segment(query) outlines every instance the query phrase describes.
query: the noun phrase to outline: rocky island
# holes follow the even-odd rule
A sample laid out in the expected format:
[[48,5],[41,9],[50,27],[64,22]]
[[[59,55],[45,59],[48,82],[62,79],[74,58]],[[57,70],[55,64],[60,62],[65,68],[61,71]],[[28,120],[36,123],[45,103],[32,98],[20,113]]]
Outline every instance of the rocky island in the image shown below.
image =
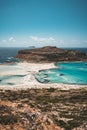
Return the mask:
[[66,61],[83,61],[87,59],[87,55],[86,53],[74,50],[61,49],[54,46],[48,46],[40,48],[39,48],[27,50],[21,50],[19,51],[17,56],[15,56],[21,60],[25,60],[29,62],[46,62],[50,63],[51,62]]

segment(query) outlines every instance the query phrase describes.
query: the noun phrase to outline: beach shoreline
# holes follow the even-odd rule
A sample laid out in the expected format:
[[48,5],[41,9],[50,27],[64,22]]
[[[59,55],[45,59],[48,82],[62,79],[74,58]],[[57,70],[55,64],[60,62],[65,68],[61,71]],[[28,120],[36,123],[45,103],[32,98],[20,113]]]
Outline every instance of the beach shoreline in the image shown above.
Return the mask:
[[40,71],[40,70],[44,70],[49,69],[56,68],[56,67],[55,63],[34,63],[22,62],[18,62],[20,63],[16,63],[16,66],[21,69],[18,71],[18,70],[14,72],[15,71],[10,72],[10,75],[18,74],[21,75],[19,74],[25,75],[23,78],[23,79],[20,84],[12,85],[0,85],[0,89],[7,90],[22,90],[22,89],[24,90],[29,88],[30,90],[31,88],[34,89],[51,88],[57,88],[63,90],[76,89],[83,88],[87,87],[87,85],[83,85],[71,84],[55,83],[41,83],[36,80],[34,75]]

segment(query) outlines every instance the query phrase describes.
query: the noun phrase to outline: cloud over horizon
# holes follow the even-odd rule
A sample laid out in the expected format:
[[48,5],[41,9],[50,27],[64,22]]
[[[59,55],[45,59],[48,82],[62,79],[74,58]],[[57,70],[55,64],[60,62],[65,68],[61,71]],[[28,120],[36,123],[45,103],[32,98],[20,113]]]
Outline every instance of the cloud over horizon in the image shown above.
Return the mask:
[[35,36],[30,36],[31,40],[35,41],[35,42],[48,43],[55,42],[55,39],[52,37],[45,38],[43,37],[44,38]]
[[78,46],[82,47],[86,46],[85,47],[87,46],[87,41],[86,39],[82,40],[78,40],[73,38],[72,40],[68,39],[70,40],[62,39],[63,38],[59,39],[61,38],[50,36],[52,37],[47,36],[49,37],[45,36],[47,37],[43,36],[42,37],[35,35],[30,35],[29,37],[29,35],[26,37],[21,37],[23,38],[19,37],[21,38],[14,36],[16,37],[11,36],[7,38],[5,38],[0,42],[1,46],[8,46],[12,47],[10,46],[15,47],[22,47],[20,46],[24,47],[33,46],[31,45],[38,47],[46,46],[50,46],[65,47],[78,47]]
[[10,37],[10,38],[2,40],[3,43],[12,43],[16,42],[16,39],[14,37]]
[[16,41],[14,37],[10,37],[8,40],[10,41],[8,42],[15,42]]

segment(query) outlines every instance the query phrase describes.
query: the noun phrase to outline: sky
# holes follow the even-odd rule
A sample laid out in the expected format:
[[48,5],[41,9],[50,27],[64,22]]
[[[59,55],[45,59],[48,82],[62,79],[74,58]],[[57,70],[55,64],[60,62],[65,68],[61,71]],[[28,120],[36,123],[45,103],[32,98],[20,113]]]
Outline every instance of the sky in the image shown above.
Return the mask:
[[41,47],[42,46],[46,46],[50,45],[60,47],[87,47],[87,0],[0,0],[0,47],[22,47],[37,46]]

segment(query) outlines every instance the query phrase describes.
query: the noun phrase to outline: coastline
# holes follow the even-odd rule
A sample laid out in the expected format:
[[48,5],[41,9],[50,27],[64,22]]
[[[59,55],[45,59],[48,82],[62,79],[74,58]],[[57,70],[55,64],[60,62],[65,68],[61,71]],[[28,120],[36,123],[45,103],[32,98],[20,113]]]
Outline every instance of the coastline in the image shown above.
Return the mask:
[[[21,75],[19,74],[25,75],[21,83],[16,85],[0,85],[0,89],[7,90],[24,90],[29,88],[30,90],[31,88],[34,89],[51,88],[57,88],[61,90],[65,90],[74,89],[84,88],[87,87],[87,85],[70,84],[56,83],[46,83],[48,84],[43,83],[43,84],[39,82],[35,79],[34,74],[38,73],[40,70],[44,70],[53,68],[57,68],[56,67],[55,63],[34,63],[22,62],[18,62],[20,63],[16,63],[16,65],[19,69],[20,67],[20,70],[16,72],[15,73]],[[12,75],[14,75],[14,73],[14,72],[9,73]]]

